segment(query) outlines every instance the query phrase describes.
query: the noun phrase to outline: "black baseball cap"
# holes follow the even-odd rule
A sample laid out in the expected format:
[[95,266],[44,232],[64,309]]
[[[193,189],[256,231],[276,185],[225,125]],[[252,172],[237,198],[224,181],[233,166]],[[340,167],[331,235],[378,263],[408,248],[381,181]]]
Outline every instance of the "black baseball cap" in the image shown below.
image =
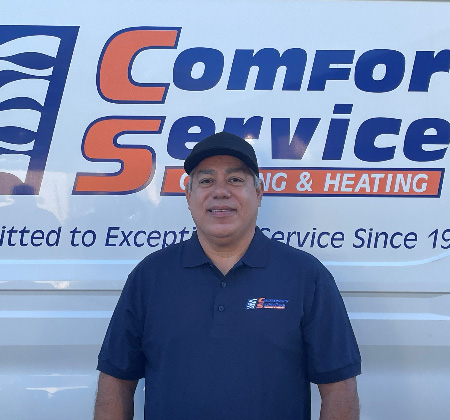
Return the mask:
[[238,158],[250,168],[254,174],[259,175],[258,163],[254,149],[249,143],[239,136],[225,132],[220,132],[207,137],[195,145],[184,163],[184,168],[187,174],[190,174],[195,167],[204,159],[212,156],[221,155],[228,155]]

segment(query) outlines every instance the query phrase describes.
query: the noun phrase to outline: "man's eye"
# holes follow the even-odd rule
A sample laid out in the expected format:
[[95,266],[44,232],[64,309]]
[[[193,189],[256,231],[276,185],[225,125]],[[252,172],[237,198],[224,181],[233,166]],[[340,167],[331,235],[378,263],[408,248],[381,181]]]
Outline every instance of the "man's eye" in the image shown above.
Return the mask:
[[233,183],[241,183],[245,181],[241,178],[237,177],[232,177],[231,179],[230,177],[230,182]]
[[198,182],[201,184],[210,184],[212,181],[212,179],[206,178],[207,179],[202,179]]

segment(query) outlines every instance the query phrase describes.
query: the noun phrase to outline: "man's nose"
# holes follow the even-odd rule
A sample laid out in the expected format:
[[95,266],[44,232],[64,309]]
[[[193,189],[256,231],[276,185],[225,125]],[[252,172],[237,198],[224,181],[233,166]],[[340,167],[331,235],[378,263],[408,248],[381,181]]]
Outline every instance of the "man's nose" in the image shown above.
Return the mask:
[[232,195],[230,191],[229,186],[226,182],[227,181],[217,181],[215,184],[213,192],[213,197],[216,198],[228,198]]

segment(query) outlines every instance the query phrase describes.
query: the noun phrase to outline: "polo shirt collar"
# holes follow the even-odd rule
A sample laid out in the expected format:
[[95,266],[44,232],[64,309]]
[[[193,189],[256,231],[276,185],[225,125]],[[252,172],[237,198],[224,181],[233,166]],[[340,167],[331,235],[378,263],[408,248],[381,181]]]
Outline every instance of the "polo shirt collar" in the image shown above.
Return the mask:
[[243,263],[251,267],[266,267],[268,263],[270,255],[269,250],[270,241],[261,231],[258,226],[256,227],[254,236],[246,252],[241,259]]
[[[268,263],[270,254],[269,251],[270,240],[264,235],[258,227],[256,227],[254,236],[247,250],[240,261],[251,267],[265,267]],[[184,243],[182,259],[184,267],[194,267],[211,262],[205,253],[200,243],[196,232],[194,232],[191,238]]]
[[183,248],[182,261],[184,267],[194,267],[211,262],[207,256],[203,250],[199,241],[198,236],[196,232],[194,232],[189,240],[188,240],[183,243]]

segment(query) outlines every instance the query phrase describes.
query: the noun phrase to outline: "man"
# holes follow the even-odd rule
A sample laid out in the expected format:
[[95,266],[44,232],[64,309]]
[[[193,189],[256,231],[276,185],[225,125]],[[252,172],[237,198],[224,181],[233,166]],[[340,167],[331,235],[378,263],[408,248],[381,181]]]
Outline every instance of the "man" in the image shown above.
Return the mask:
[[330,274],[314,257],[264,236],[255,224],[263,192],[255,153],[250,144],[236,136],[223,132],[209,137],[198,143],[183,164],[190,177],[185,196],[198,232],[188,241],[165,248],[146,257],[130,274],[110,323],[99,358],[100,375],[95,420],[127,420],[133,418],[133,396],[138,379],[145,377],[145,420],[305,420],[310,418],[310,382],[317,382],[322,400],[321,420],[357,420],[359,411],[355,376],[360,373],[360,355],[341,297]]

